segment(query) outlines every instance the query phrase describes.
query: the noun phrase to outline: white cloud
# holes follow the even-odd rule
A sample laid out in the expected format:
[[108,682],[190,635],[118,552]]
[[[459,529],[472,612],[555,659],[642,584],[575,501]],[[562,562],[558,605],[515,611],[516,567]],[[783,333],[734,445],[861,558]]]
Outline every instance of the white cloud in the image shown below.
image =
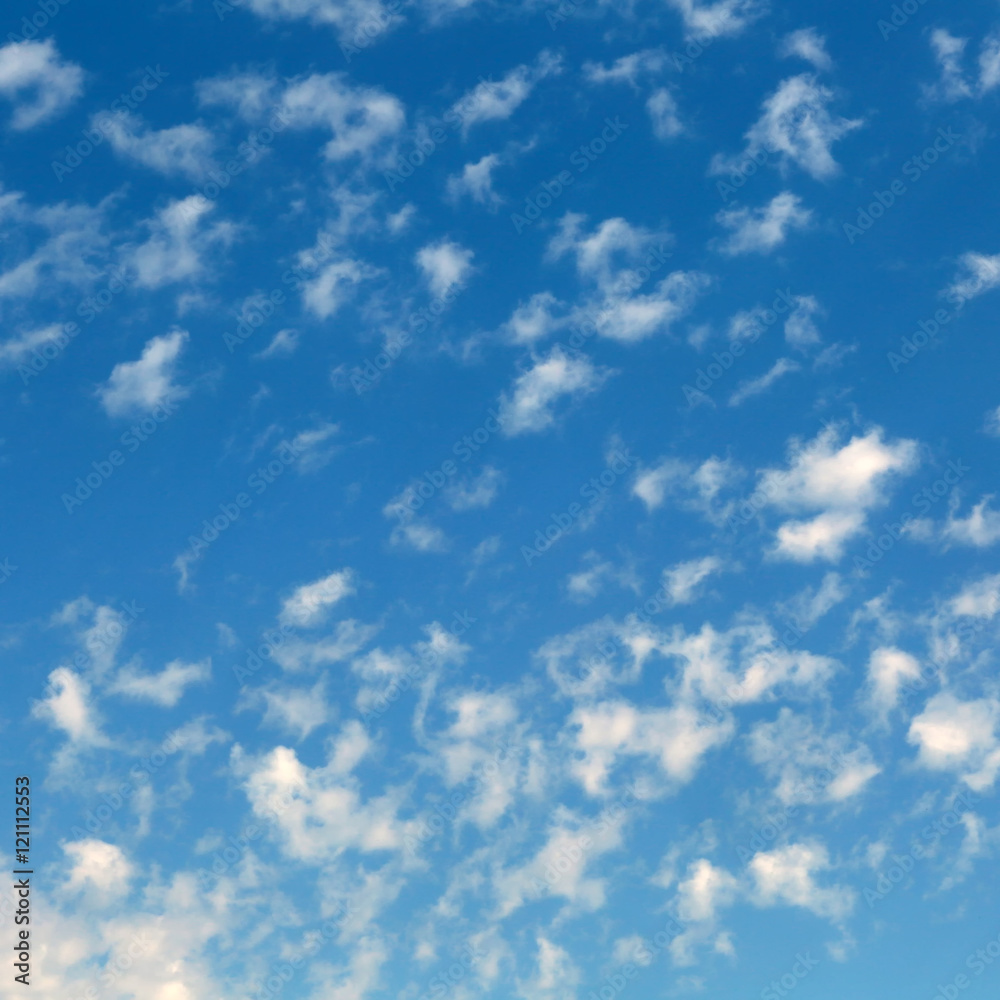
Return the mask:
[[250,71],[246,72],[235,72],[211,78],[196,80],[195,86],[200,106],[219,106],[233,108],[244,120],[257,120],[277,107],[279,83],[277,77]]
[[761,475],[760,489],[781,509],[787,511],[821,511],[810,519],[787,521],[778,529],[776,555],[802,562],[839,559],[847,542],[863,530],[868,511],[884,505],[891,479],[913,472],[919,462],[917,444],[911,440],[884,442],[882,428],[875,428],[863,436],[855,436],[841,447],[839,430],[831,425],[810,442],[792,441],[788,470],[766,469]]
[[705,858],[691,863],[684,878],[678,883],[677,904],[678,918],[685,923],[708,921],[714,920],[718,909],[728,906],[736,898],[739,888],[739,881],[724,869],[715,866]]
[[[27,204],[21,192],[4,192],[0,186],[0,220],[6,233],[17,230],[18,238],[15,242],[5,235],[7,244],[30,245],[37,229],[46,233],[27,254],[0,274],[0,299],[35,296],[41,287],[51,290],[65,284],[79,289],[90,288],[98,277],[109,277],[107,269],[107,249],[110,241],[103,231],[108,210],[114,199],[109,196],[96,207],[80,204],[63,203],[35,208]],[[6,253],[15,256],[14,246],[10,246]]]
[[574,774],[589,794],[595,796],[605,794],[619,757],[640,757],[655,763],[672,783],[683,784],[691,780],[707,753],[729,740],[732,734],[732,722],[701,713],[690,705],[678,704],[670,708],[640,708],[623,701],[605,701],[591,706],[577,708],[570,717],[570,725],[576,728],[575,747],[580,757],[571,765]]
[[149,413],[166,402],[184,398],[190,392],[173,381],[178,359],[189,338],[188,332],[177,329],[167,335],[153,338],[146,343],[139,361],[118,363],[114,368],[107,382],[100,387],[99,394],[102,405],[110,417],[121,417]]
[[382,509],[383,515],[388,518],[396,518],[397,522],[390,536],[391,544],[408,548],[424,553],[445,552],[449,546],[448,539],[442,530],[434,525],[426,518],[417,517],[416,511],[422,506],[423,502],[414,485],[410,485],[400,493],[391,499]]
[[109,691],[137,700],[151,702],[166,707],[173,707],[178,703],[189,685],[205,683],[211,679],[211,659],[206,659],[198,662],[186,663],[180,660],[170,661],[159,674],[143,673],[133,666],[123,668],[110,686]]
[[11,125],[15,130],[27,130],[57,116],[67,109],[83,92],[84,72],[79,66],[60,57],[52,38],[41,41],[26,41],[14,42],[0,48],[0,95],[15,104]]
[[817,316],[823,316],[824,312],[817,299],[812,296],[794,296],[794,304],[785,322],[784,331],[786,342],[794,348],[804,351],[820,343],[821,337],[813,318]]
[[766,4],[760,0],[716,0],[706,3],[701,0],[668,0],[669,4],[682,16],[688,38],[705,40],[721,36],[730,36],[739,34],[754,20],[766,11]]
[[779,46],[779,55],[784,58],[797,57],[805,60],[813,64],[817,70],[828,70],[832,68],[833,63],[826,50],[826,39],[813,28],[804,28],[790,33],[783,38]]
[[500,396],[500,418],[504,435],[512,436],[543,431],[555,422],[554,405],[564,397],[579,399],[598,390],[613,371],[596,366],[585,356],[573,357],[557,345],[546,356],[534,359],[533,366],[518,376],[510,394],[505,393]]
[[283,602],[280,618],[281,623],[304,628],[314,628],[320,625],[327,619],[330,609],[344,599],[356,593],[356,578],[352,569],[344,569],[332,573],[311,583],[298,587],[291,596]]
[[724,565],[718,558],[710,556],[678,564],[664,571],[663,576],[664,587],[672,604],[679,605],[692,603],[698,596],[699,585],[709,576],[722,570]]
[[624,343],[635,343],[655,334],[669,332],[671,325],[688,313],[699,297],[712,282],[704,273],[678,271],[665,275],[650,292],[639,294],[638,288],[664,265],[671,254],[664,249],[673,240],[668,232],[635,227],[620,217],[606,219],[587,234],[584,229],[585,215],[568,212],[559,222],[559,230],[550,242],[546,256],[553,261],[572,254],[580,280],[591,286],[593,293],[571,313],[573,321],[583,329],[594,329],[602,336]]
[[635,227],[622,217],[605,219],[589,233],[585,233],[583,227],[587,217],[578,213],[566,213],[559,221],[559,230],[549,243],[547,257],[555,261],[567,254],[573,255],[579,276],[597,286],[602,292],[611,293],[628,269],[626,265],[637,262],[655,245],[670,242],[671,236],[666,231],[651,231],[641,227]]
[[577,996],[577,988],[581,980],[580,971],[572,961],[568,952],[540,935],[536,938],[537,952],[537,963],[534,975],[527,981],[517,980],[518,995],[526,1000],[574,1000]]
[[268,359],[274,357],[284,357],[289,356],[297,350],[299,343],[299,331],[294,329],[286,328],[278,331],[266,348],[254,355],[256,359]]
[[1000,286],[1000,254],[992,256],[974,252],[969,252],[962,255],[959,269],[945,294],[958,297],[962,300],[969,300]]
[[967,617],[992,618],[1000,609],[1000,574],[993,574],[968,584],[948,603],[948,609],[952,615]]
[[473,201],[495,212],[504,201],[493,189],[492,184],[493,171],[504,162],[500,154],[492,153],[485,155],[477,161],[465,164],[461,173],[448,178],[446,187],[447,197],[456,204],[465,196],[469,196]]
[[340,425],[327,422],[321,422],[314,427],[297,433],[291,442],[290,448],[296,456],[295,463],[296,469],[302,473],[314,472],[324,467],[340,451],[340,446],[328,443],[340,434]]
[[776,783],[775,795],[783,805],[841,802],[862,793],[869,782],[881,772],[881,768],[876,765],[867,746],[861,743],[852,749],[847,734],[825,734],[806,716],[795,713],[783,706],[774,722],[761,722],[753,727],[748,742],[749,757]]
[[46,699],[33,703],[32,716],[44,719],[65,732],[74,743],[100,745],[107,743],[100,731],[95,712],[90,703],[90,685],[81,677],[66,667],[59,667],[49,674],[49,695]]
[[464,511],[488,507],[496,497],[505,479],[504,475],[497,468],[487,465],[477,477],[454,482],[447,487],[444,493],[445,500],[454,511]]
[[869,659],[867,671],[867,681],[870,691],[868,701],[871,708],[883,719],[898,705],[901,687],[907,682],[915,680],[920,677],[920,667],[918,662],[913,656],[894,647],[879,647],[873,651]]
[[637,89],[640,77],[659,75],[667,65],[667,57],[662,48],[641,50],[619,58],[608,68],[602,64],[588,61],[583,64],[583,74],[587,82],[597,85],[612,83],[626,83]]
[[255,815],[272,817],[284,853],[290,858],[310,862],[334,859],[348,847],[366,853],[402,850],[406,826],[397,818],[399,795],[391,790],[380,796],[363,800],[357,779],[350,774],[371,749],[371,743],[360,722],[354,720],[345,724],[336,738],[329,743],[327,763],[314,767],[302,764],[293,748],[279,746],[257,758],[250,758],[238,744],[232,751],[231,766],[240,779]]
[[[184,124],[161,130],[150,130],[137,115],[125,113],[117,118],[112,118],[103,126],[110,145],[116,153],[168,176],[179,174],[196,181],[204,180],[213,164],[212,155],[215,145],[213,133],[203,126],[195,124]],[[98,125],[95,119],[91,124]]]
[[282,113],[288,117],[291,128],[327,127],[333,136],[323,149],[327,160],[337,162],[357,156],[366,162],[382,158],[387,163],[393,140],[405,126],[405,112],[402,103],[395,97],[376,87],[353,86],[344,74],[331,73],[323,75],[315,74],[305,79],[292,82],[281,96]]
[[935,85],[923,87],[925,94],[931,98],[948,102],[953,102],[966,98],[980,98],[1000,85],[1000,33],[995,32],[984,38],[981,44],[977,67],[979,72],[971,77],[962,68],[969,39],[955,36],[945,29],[939,28],[931,33],[930,44],[940,71],[939,81]]
[[[384,24],[401,23],[403,18],[387,14],[383,4],[374,0],[248,0],[246,6],[258,16],[270,20],[307,20],[313,24],[333,27],[343,44],[348,46],[367,22],[378,27],[377,37],[385,31]],[[364,41],[370,41],[367,33]]]
[[669,498],[680,498],[681,505],[698,512],[711,521],[724,520],[729,506],[720,503],[720,495],[723,489],[733,484],[740,476],[740,471],[729,459],[721,460],[713,456],[698,466],[673,458],[665,458],[652,468],[641,468],[638,472],[632,487],[632,495],[642,500],[649,512],[657,509]]
[[488,121],[508,119],[531,93],[536,84],[548,77],[558,75],[562,72],[562,58],[544,49],[539,55],[533,66],[522,64],[510,71],[498,82],[483,80],[454,104],[449,113],[460,120],[465,135],[472,126]]
[[983,548],[991,546],[1000,540],[1000,512],[991,508],[993,495],[984,496],[973,508],[965,518],[956,516],[957,502],[950,509],[947,521],[942,530],[942,536],[945,541],[961,545]]
[[784,162],[793,162],[814,178],[822,180],[835,176],[840,169],[831,152],[832,145],[864,123],[861,119],[851,120],[832,116],[827,107],[834,97],[833,92],[818,83],[812,74],[803,74],[784,80],[775,92],[765,100],[761,117],[746,133],[748,145],[745,153],[736,159],[718,156],[712,161],[712,173],[728,173],[746,156],[762,150],[780,154]]
[[737,406],[752,397],[764,393],[784,375],[799,371],[801,366],[793,360],[786,358],[779,358],[768,371],[756,379],[741,381],[735,392],[731,395],[728,401],[729,406]]
[[52,324],[48,326],[24,332],[16,336],[0,342],[0,367],[14,367],[24,362],[45,345],[65,337],[62,324]]
[[843,920],[852,910],[856,897],[854,890],[845,886],[820,887],[815,881],[814,873],[828,870],[832,867],[826,847],[818,843],[797,843],[766,853],[759,853],[750,861],[749,869],[755,883],[752,899],[758,906],[770,906],[780,903],[802,907],[821,917],[837,921]]
[[171,283],[199,277],[209,273],[203,259],[211,252],[230,244],[236,232],[232,224],[221,222],[210,225],[205,221],[213,209],[213,204],[201,195],[197,194],[171,202],[146,223],[151,234],[148,240],[131,251],[131,263],[137,272],[136,283],[139,287],[155,289]]
[[416,262],[422,271],[432,294],[437,298],[443,297],[454,289],[461,289],[472,269],[473,251],[462,247],[453,241],[441,240],[423,247],[415,255]]
[[658,138],[665,141],[682,133],[685,129],[679,117],[677,103],[670,91],[665,88],[659,88],[651,94],[646,103],[646,108],[651,120],[654,134]]
[[812,212],[802,207],[800,197],[786,191],[774,197],[766,206],[757,209],[739,208],[721,210],[716,216],[716,221],[734,232],[719,246],[723,253],[730,255],[753,253],[767,254],[783,244],[792,230],[807,228],[812,220]]
[[961,701],[948,691],[936,695],[927,702],[923,712],[911,722],[907,740],[918,748],[918,761],[930,770],[957,772],[973,790],[980,791],[992,786],[1000,769],[1000,741],[997,737],[997,726],[1000,721],[1000,702],[991,697],[970,701]]
[[278,686],[261,689],[251,689],[246,698],[246,704],[264,704],[264,722],[292,734],[300,741],[306,739],[313,730],[329,722],[336,713],[326,699],[326,680],[322,678],[311,688],[294,688],[286,686]]
[[991,435],[996,437],[1000,437],[1000,407],[998,407],[988,412],[984,421],[984,430]]
[[134,866],[117,845],[91,838],[62,844],[62,850],[73,863],[64,889],[71,892],[92,889],[105,896],[121,896],[126,894],[136,873]]
[[[333,261],[321,267],[314,278],[304,283],[302,287],[303,302],[307,309],[319,319],[328,319],[335,315],[353,296],[358,286],[363,282],[377,277],[382,271],[362,261],[344,257]],[[307,257],[309,252],[302,252],[300,259]]]
[[512,342],[520,344],[531,344],[543,339],[565,326],[568,319],[556,316],[556,311],[565,305],[551,293],[546,291],[532,295],[528,302],[517,306],[509,319],[500,329],[501,333]]

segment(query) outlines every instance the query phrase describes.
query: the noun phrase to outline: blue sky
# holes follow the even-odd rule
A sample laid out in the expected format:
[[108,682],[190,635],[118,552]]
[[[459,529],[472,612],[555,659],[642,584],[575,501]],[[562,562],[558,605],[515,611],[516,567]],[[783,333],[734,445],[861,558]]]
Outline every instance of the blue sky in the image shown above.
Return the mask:
[[[95,11],[78,0],[9,8],[0,32],[0,368],[6,399],[0,639],[7,668],[1,739],[5,774],[31,778],[31,989],[42,998],[187,1000],[525,997],[530,1000],[690,997],[994,996],[1000,938],[992,885],[1000,835],[993,794],[1000,769],[1000,691],[994,662],[1000,598],[995,318],[1000,262],[994,215],[1000,14],[994,3],[827,4],[807,10],[755,0],[490,4],[487,0],[203,0]],[[12,946],[14,895],[0,892],[0,919]],[[10,973],[0,997],[24,994]]]

